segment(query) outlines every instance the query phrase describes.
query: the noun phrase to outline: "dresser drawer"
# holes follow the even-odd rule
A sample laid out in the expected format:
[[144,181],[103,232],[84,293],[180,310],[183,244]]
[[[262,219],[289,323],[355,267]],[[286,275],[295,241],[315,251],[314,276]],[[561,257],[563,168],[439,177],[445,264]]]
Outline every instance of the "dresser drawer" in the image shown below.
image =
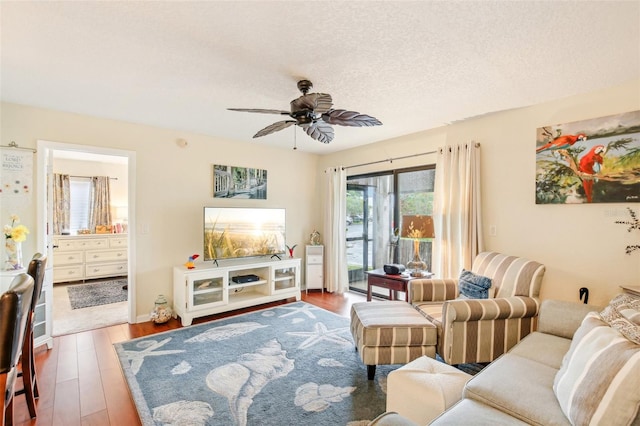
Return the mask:
[[75,264],[84,263],[84,257],[82,251],[69,251],[67,252],[54,252],[53,257],[54,265],[59,266]]
[[114,276],[127,275],[128,271],[128,266],[127,262],[121,262],[117,263],[102,264],[90,265],[85,265],[85,277],[90,278],[106,276]]
[[127,260],[127,252],[126,248],[121,250],[103,250],[85,251],[85,262],[88,263],[118,261]]
[[127,238],[111,238],[109,241],[109,247],[112,248],[126,248],[127,246]]
[[311,255],[307,256],[307,263],[310,264],[322,264],[323,262],[323,256],[321,255]]
[[89,249],[93,249],[108,248],[108,240],[105,238],[77,238],[75,239],[59,239],[57,243],[59,252],[60,251],[85,250]]
[[74,281],[78,280],[83,279],[83,265],[79,265],[75,266],[53,267],[54,280],[52,281],[57,282]]

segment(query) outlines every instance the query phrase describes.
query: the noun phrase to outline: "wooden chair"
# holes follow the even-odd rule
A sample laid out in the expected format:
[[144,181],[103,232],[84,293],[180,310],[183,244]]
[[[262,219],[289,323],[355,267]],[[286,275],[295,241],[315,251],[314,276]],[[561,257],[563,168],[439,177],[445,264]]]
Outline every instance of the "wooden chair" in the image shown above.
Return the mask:
[[33,329],[35,316],[35,309],[41,294],[44,278],[47,258],[40,253],[36,253],[30,262],[28,268],[28,274],[34,279],[34,295],[32,299],[30,314],[28,315],[22,352],[21,363],[21,374],[23,381],[23,388],[15,392],[16,397],[24,393],[31,419],[37,416],[35,401],[39,396],[36,371],[35,366]]
[[0,387],[4,390],[3,405],[3,413],[1,426],[13,426],[13,407],[14,387],[17,376],[17,365],[20,358],[33,294],[34,284],[33,278],[22,272],[14,278],[9,289],[0,296]]

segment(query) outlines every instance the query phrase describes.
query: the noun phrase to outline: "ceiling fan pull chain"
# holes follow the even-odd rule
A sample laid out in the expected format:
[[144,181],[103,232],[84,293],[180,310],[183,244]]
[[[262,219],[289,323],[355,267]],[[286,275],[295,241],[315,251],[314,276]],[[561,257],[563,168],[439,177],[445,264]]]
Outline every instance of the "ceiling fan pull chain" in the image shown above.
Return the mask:
[[296,130],[297,126],[293,126],[294,132],[294,145],[293,150],[297,150],[297,142],[296,135],[297,137],[297,132]]

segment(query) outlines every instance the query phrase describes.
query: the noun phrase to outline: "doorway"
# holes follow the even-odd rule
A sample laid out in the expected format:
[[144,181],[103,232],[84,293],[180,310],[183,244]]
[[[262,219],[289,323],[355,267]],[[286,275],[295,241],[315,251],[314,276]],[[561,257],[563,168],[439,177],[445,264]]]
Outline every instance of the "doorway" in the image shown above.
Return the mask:
[[[131,256],[135,242],[133,230],[135,153],[126,151],[72,144],[38,141],[39,160],[38,175],[41,186],[46,189],[38,193],[38,212],[43,231],[41,237],[46,243],[40,245],[47,248],[49,277],[53,296],[50,304],[48,320],[51,324],[48,328],[53,336],[68,334],[128,322],[133,324],[135,317],[135,279],[135,264]],[[76,223],[72,229],[59,231],[54,236],[53,215],[53,173],[71,175],[79,186],[88,186],[82,183],[97,175],[110,176],[114,195],[110,204],[114,225],[111,232],[119,232],[115,235],[106,230],[104,235],[97,235],[93,229],[86,236]],[[79,290],[87,284],[94,284],[94,288],[108,281],[112,287],[114,280],[118,283],[127,299],[123,302],[112,302],[98,306],[72,306],[69,288],[73,286],[73,290]],[[100,255],[116,255],[125,257],[125,262],[109,262],[96,266],[88,262]],[[84,244],[90,241],[97,244],[105,244],[110,249],[103,252],[96,250],[75,250],[73,244]],[[59,251],[61,241],[69,245],[68,252]],[[122,246],[117,252],[111,248],[117,241]],[[77,258],[70,265],[63,263],[72,257]],[[117,267],[113,272],[107,269]],[[56,257],[59,263],[56,269]],[[104,273],[97,271],[104,268]]]

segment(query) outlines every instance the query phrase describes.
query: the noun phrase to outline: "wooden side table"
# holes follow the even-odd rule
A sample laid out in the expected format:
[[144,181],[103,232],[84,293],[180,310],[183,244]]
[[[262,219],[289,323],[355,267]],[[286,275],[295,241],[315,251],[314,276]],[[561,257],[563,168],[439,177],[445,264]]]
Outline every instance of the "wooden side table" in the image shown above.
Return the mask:
[[407,283],[416,278],[408,275],[390,275],[385,273],[383,269],[375,269],[377,270],[366,271],[367,277],[367,301],[372,301],[372,288],[373,286],[385,288],[389,290],[389,300],[397,300],[397,292],[401,291],[405,293],[405,301],[409,302],[407,287]]

